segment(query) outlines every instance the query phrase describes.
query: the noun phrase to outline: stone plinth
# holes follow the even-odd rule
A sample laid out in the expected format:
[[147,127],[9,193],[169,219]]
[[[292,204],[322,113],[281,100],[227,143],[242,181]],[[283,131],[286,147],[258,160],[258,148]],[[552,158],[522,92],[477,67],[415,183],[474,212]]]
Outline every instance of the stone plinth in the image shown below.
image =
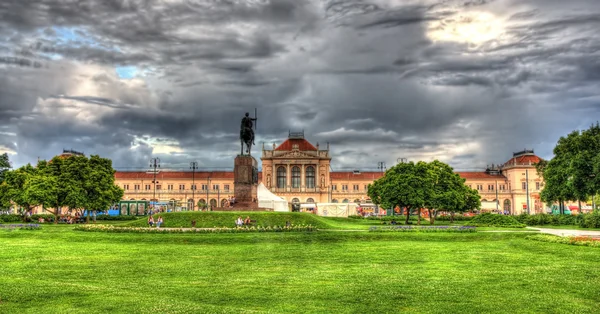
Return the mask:
[[239,155],[235,158],[234,167],[234,194],[236,202],[233,207],[242,206],[246,208],[258,208],[257,199],[257,194],[258,174],[257,161],[251,156],[243,156]]

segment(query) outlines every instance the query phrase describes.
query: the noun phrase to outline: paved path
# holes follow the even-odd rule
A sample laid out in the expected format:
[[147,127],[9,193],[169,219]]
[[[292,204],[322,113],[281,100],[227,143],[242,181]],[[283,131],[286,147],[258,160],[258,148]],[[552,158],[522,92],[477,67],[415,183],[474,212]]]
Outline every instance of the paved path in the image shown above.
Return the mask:
[[541,233],[554,234],[552,235],[563,236],[589,236],[595,238],[600,238],[600,231],[592,231],[580,230],[560,229],[538,228],[530,227],[526,227],[529,229],[539,230]]

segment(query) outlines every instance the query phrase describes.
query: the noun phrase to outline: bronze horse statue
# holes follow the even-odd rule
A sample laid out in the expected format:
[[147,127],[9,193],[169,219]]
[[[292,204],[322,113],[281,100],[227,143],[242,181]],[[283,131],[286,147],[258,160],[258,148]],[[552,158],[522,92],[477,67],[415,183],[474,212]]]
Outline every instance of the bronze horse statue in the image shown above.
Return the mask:
[[241,148],[241,155],[244,155],[244,145],[246,145],[246,153],[251,156],[251,148],[254,144],[254,140],[253,121],[255,121],[258,119],[249,117],[249,113],[246,113],[244,118],[242,119],[240,132]]

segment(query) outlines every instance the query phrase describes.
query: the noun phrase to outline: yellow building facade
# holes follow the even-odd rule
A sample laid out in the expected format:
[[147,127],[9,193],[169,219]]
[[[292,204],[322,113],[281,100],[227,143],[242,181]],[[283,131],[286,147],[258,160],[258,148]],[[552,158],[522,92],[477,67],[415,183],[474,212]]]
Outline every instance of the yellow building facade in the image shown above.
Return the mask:
[[[285,199],[291,204],[342,203],[368,203],[367,186],[377,179],[383,176],[384,172],[362,172],[357,170],[348,172],[331,172],[331,157],[328,145],[322,149],[318,143],[314,145],[305,139],[303,133],[290,133],[288,139],[279,145],[274,145],[270,148],[262,148],[262,170],[259,174],[259,183],[263,183],[271,192]],[[212,208],[225,206],[234,193],[233,185],[234,179],[232,171],[193,171],[126,172],[121,171],[116,173],[116,184],[125,190],[124,200],[143,200],[154,201],[184,210],[196,210],[198,201],[210,204]],[[479,191],[482,199],[482,210],[515,214],[526,212],[529,204],[529,213],[540,213],[544,211],[544,207],[539,198],[544,183],[535,170],[535,164],[541,160],[532,151],[514,153],[512,158],[502,165],[489,167],[484,172],[457,172],[460,176],[466,179],[466,184]]]

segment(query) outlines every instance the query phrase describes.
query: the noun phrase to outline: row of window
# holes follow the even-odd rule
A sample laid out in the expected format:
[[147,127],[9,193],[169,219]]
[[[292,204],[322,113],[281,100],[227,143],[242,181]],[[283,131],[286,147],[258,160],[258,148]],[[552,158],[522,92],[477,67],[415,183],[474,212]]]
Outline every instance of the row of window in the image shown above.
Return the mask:
[[[350,186],[346,185],[341,185],[342,191],[346,191],[350,190],[347,188]],[[357,184],[353,185],[353,191],[359,191],[359,186],[360,185]],[[332,185],[332,189],[333,191],[337,191],[338,190],[337,185]],[[363,184],[364,191],[367,191],[368,187],[368,186],[366,183],[364,186]]]
[[[217,190],[221,189],[219,184],[215,184],[211,186],[213,190]],[[132,186],[134,190],[141,190],[141,185],[137,184],[136,184]],[[152,190],[152,185],[148,184],[144,185],[144,190]],[[170,184],[166,186],[168,191],[172,191],[174,186],[174,185]],[[225,183],[224,188],[225,192],[230,190],[230,185]],[[184,184],[180,184],[179,186],[179,190],[184,190],[186,189],[186,185]],[[201,190],[206,191],[208,187],[208,185],[202,184],[201,186]],[[189,186],[191,190],[197,190],[197,185],[193,184]],[[124,190],[129,190],[130,188],[129,184],[124,184],[123,187]],[[162,185],[158,184],[156,186],[156,190],[160,190],[162,189]]]
[[[277,184],[277,188],[285,188],[287,185],[287,169],[283,166],[279,166],[276,171]],[[312,166],[308,166],[305,171],[305,184],[307,188],[315,188],[316,181],[315,180],[315,168]],[[299,166],[293,166],[291,170],[291,186],[294,188],[299,188],[301,184],[301,170]]]
[[[505,191],[506,189],[506,185],[502,184],[503,185],[498,185],[498,190],[501,191]],[[491,184],[487,185],[488,191],[494,191],[494,189],[495,185]],[[479,184],[475,186],[478,191],[483,191],[483,185]],[[535,182],[535,188],[536,190],[540,190],[541,184],[540,186],[540,182]],[[522,182],[522,188],[523,190],[527,189],[527,184],[526,182]],[[508,187],[510,191],[510,184]],[[469,185],[470,188],[473,186]]]

